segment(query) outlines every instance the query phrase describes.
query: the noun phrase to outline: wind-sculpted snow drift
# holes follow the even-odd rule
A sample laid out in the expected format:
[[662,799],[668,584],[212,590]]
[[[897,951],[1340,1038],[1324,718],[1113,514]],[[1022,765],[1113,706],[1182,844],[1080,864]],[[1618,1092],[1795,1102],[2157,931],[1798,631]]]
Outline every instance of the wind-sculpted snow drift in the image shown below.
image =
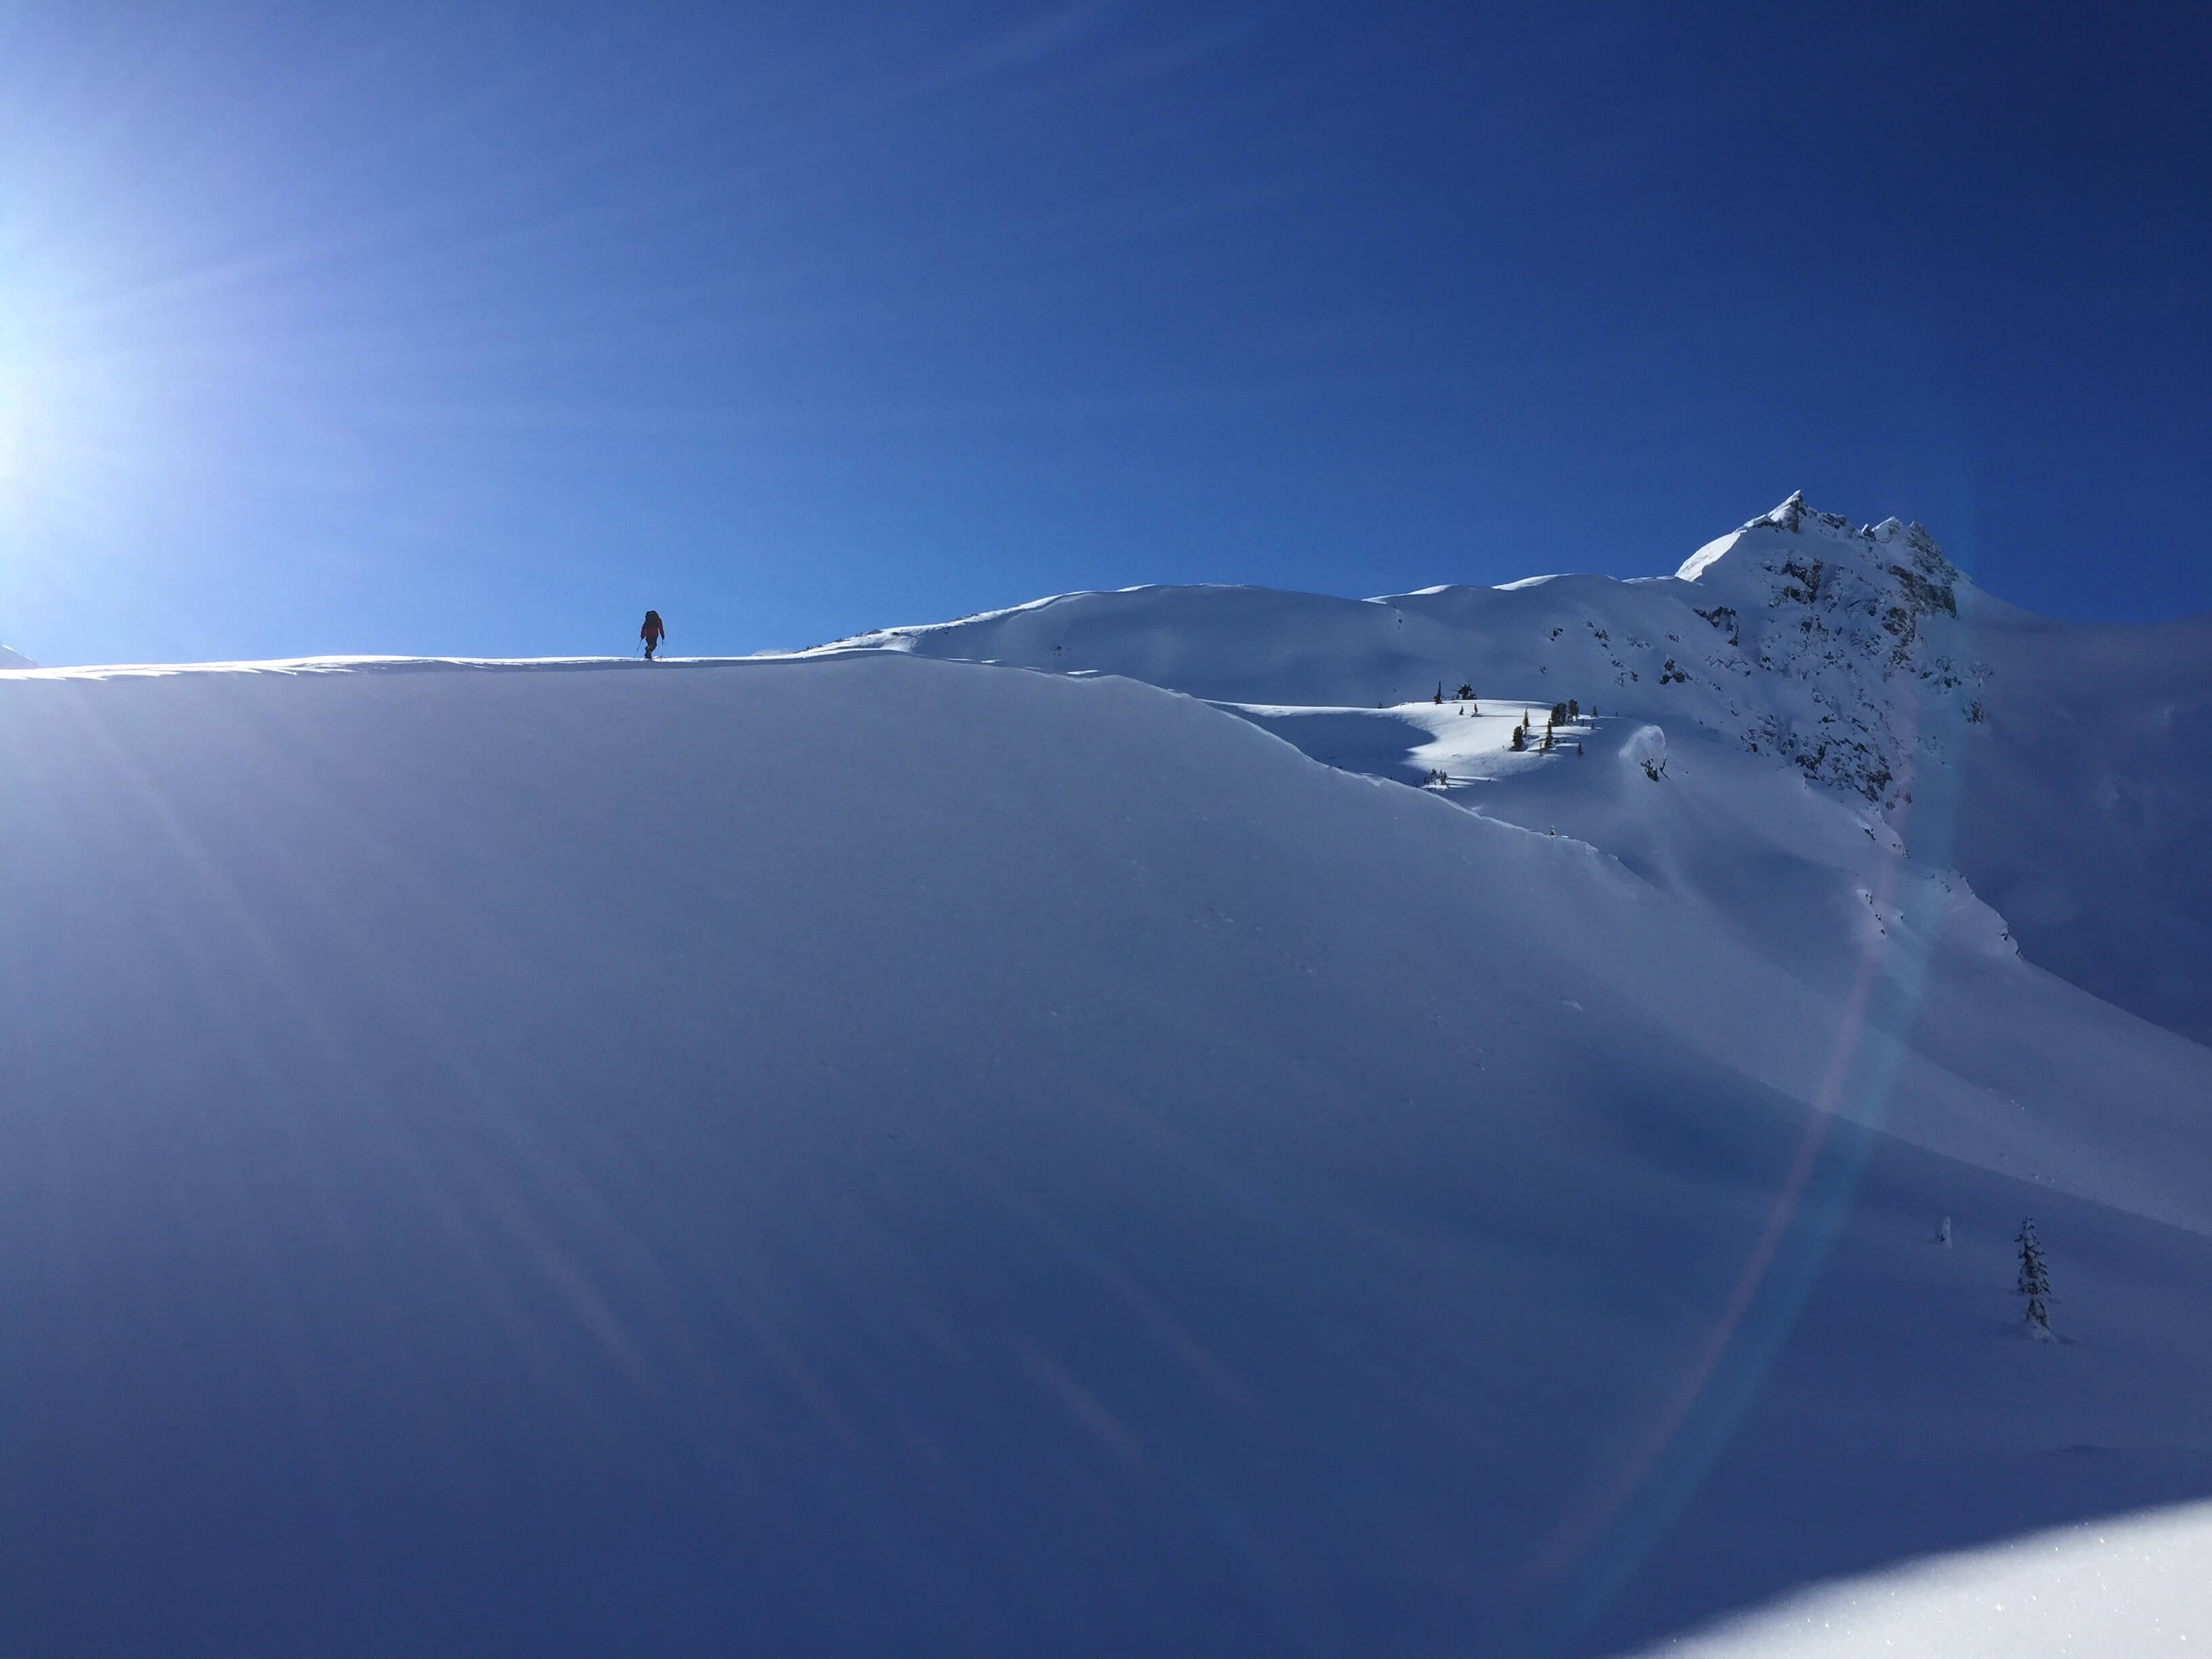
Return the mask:
[[[1315,635],[1294,595],[1098,597],[1152,611],[1154,669],[1200,654],[1176,629],[1239,647],[1207,693],[1233,712],[1117,677],[1054,675],[848,649],[823,657],[720,664],[328,662],[0,677],[0,1645],[10,1652],[1586,1654],[1657,1640],[1807,1583],[2212,1491],[2200,1383],[2212,1351],[2212,1052],[2097,1000],[2022,959],[2002,918],[1921,849],[1929,725],[1899,725],[1907,683],[1949,700],[1970,743],[1977,686],[1946,638],[1980,601],[1911,612],[1903,665],[1831,661],[1755,628],[1684,635],[1748,665],[1732,682],[1680,641],[1651,641],[1713,719],[1662,718],[1616,617],[1583,630],[1578,670],[1619,657],[1624,677],[1549,751],[1509,747],[1536,701],[1376,711],[1413,599],[1328,612],[1388,633]],[[1892,781],[1872,798],[1776,751],[1850,703]],[[1595,597],[1699,585],[1557,580],[1431,597],[1478,617],[1556,605],[1560,641]],[[2011,1236],[2033,1213],[2052,1260],[2055,1345],[2021,1334]],[[1821,701],[1753,698],[1786,646]],[[1546,687],[1547,635],[1484,678]],[[1850,533],[1930,581],[1907,532]],[[1273,605],[1272,647],[1232,619]]]

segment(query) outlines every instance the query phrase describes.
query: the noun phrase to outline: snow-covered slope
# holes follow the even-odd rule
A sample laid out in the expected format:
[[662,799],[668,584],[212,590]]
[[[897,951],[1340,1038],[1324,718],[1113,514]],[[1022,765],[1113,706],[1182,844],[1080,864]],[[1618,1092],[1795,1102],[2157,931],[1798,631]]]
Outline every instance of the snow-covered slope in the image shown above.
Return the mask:
[[[0,684],[0,1639],[9,1652],[1601,1653],[1683,1630],[1811,1581],[2136,1506],[2212,1496],[2200,1382],[2212,1359],[2212,1052],[2132,1018],[2014,957],[1995,915],[1914,860],[1872,800],[1792,775],[1718,726],[1653,726],[1604,707],[1569,754],[1502,755],[1503,719],[1346,709],[1351,738],[1414,731],[1464,779],[1429,793],[1319,765],[1268,732],[1318,715],[1228,712],[1125,679],[1055,677],[870,652],[732,665],[295,664],[283,672],[40,672]],[[2053,1255],[2059,1344],[2021,1335],[2009,1240],[2032,1210]],[[1462,810],[1485,789],[1559,836]]]
[[[1069,595],[953,623],[886,631],[837,645],[1132,677],[1226,703],[1313,708],[1398,707],[1468,684],[1494,707],[1543,710],[1566,700],[1659,729],[1679,750],[1688,739],[1761,757],[1897,820],[1922,863],[1957,872],[2003,915],[2028,957],[2104,998],[2200,1041],[2212,1040],[2212,865],[2190,853],[2212,832],[2212,617],[2154,627],[2084,627],[2037,618],[1976,589],[1917,525],[1854,526],[1791,499],[1696,551],[1671,578],[1536,577],[1501,588],[1442,587],[1364,602],[1238,587],[1155,588]],[[1401,752],[1386,775],[1419,776]]]
[[39,665],[28,658],[0,644],[0,671],[35,669]]

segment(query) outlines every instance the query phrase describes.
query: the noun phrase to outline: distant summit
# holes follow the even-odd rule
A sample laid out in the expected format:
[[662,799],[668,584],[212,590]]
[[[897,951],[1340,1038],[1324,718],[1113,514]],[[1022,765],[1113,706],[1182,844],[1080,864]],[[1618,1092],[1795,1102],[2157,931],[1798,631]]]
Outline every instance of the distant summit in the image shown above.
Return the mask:
[[0,670],[36,669],[40,665],[27,657],[4,646],[0,644]]
[[1838,550],[1829,558],[1846,557],[1874,574],[1887,575],[1903,586],[1908,600],[1905,609],[1925,613],[1929,607],[1956,615],[1955,593],[1968,579],[1944,556],[1929,532],[1917,522],[1906,526],[1895,518],[1856,527],[1844,515],[1816,512],[1807,505],[1802,491],[1794,491],[1785,501],[1735,531],[1700,547],[1675,572],[1678,580],[1705,582],[1711,576],[1725,576],[1722,562],[1741,546],[1747,549],[1752,563],[1790,538],[1830,544]]

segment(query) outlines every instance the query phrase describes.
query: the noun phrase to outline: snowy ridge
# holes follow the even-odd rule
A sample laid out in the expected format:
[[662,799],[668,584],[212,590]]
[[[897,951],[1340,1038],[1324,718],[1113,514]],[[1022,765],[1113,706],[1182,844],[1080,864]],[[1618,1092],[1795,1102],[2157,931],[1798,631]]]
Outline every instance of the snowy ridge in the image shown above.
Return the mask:
[[1065,672],[1118,672],[1220,701],[1286,706],[1395,704],[1476,676],[1482,691],[1526,697],[1572,693],[1635,713],[1727,726],[1749,749],[1779,755],[1812,776],[1888,807],[1899,800],[1916,744],[1933,757],[1945,752],[1936,728],[1975,717],[1968,691],[1989,677],[1986,667],[1961,660],[1954,629],[1966,580],[1922,526],[1888,522],[1856,529],[1838,515],[1814,513],[1798,495],[1690,556],[1671,581],[1545,574],[1487,588],[1441,586],[1362,601],[1229,586],[1149,587],[1061,595],[945,623],[878,630],[819,649],[885,649]]
[[[2212,868],[2187,848],[2212,832],[2212,617],[2151,627],[2090,627],[2036,618],[1975,588],[1923,528],[1892,520],[1857,526],[1792,497],[1690,556],[1674,575],[1631,580],[1563,574],[1490,587],[1443,586],[1366,601],[1225,586],[1068,594],[954,623],[880,631],[829,649],[880,649],[1064,672],[1121,674],[1234,707],[1402,712],[1468,684],[1484,708],[1545,711],[1571,698],[1607,720],[1656,726],[1680,754],[1727,748],[1877,811],[1929,866],[1952,870],[1996,908],[2030,958],[2168,1028],[2212,1042]],[[1306,720],[1276,729],[1332,737],[1309,753],[1418,784],[1443,757],[1413,757],[1428,738],[1395,723],[1357,741],[1335,742],[1347,723]],[[1477,790],[1481,810],[1513,817],[1510,791]],[[1500,781],[1487,763],[1463,781]],[[2086,720],[2083,701],[2120,715]]]
[[0,644],[0,672],[34,669],[39,665],[30,659]]
[[41,668],[31,664],[15,673],[28,682],[88,681],[230,676],[309,677],[336,674],[401,674],[457,671],[495,672],[649,672],[676,660],[696,665],[724,665],[762,660],[756,658],[662,658],[651,664],[638,657],[571,657],[506,658],[428,657],[371,654],[329,654],[299,658],[179,663],[88,665]]

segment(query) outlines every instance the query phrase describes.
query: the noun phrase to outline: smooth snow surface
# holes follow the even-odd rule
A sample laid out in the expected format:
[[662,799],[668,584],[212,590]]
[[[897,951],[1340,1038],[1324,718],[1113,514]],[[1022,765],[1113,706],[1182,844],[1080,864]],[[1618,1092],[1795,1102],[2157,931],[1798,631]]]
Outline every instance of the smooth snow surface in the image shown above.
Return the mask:
[[1850,1659],[1878,1653],[1942,1655],[1948,1659],[2069,1659],[2082,1654],[2191,1655],[2212,1642],[2212,1507],[2200,1504],[2145,1516],[2084,1523],[1812,1591],[1700,1637],[1665,1643],[1651,1651],[1680,1659]]
[[[789,659],[502,664],[383,659],[12,672],[0,678],[0,1651],[14,1654],[1616,1654],[1676,1638],[1784,1653],[1819,1618],[1883,1619],[1902,1651],[1975,1651],[1975,1559],[2046,1562],[2081,1653],[2126,1654],[2195,1612],[2202,1579],[2140,1564],[2201,1560],[2203,1535],[2115,1517],[2212,1498],[2212,1051],[2053,974],[1978,874],[1976,812],[2016,812],[1998,852],[2071,902],[2112,897],[2094,857],[2151,855],[2204,806],[2185,763],[2154,811],[2044,792],[2021,756],[2046,687],[2007,689],[2046,649],[2188,702],[2202,665],[2142,629],[2134,650],[2002,611],[1902,526],[1857,530],[1787,502],[1705,559],[1693,582],[1547,581],[1367,603],[1221,589],[1088,596]],[[2170,872],[2171,929],[2136,937],[2135,971],[2182,975],[2201,870]],[[2050,1262],[2055,1343],[2023,1333],[2013,1237],[2033,1214]],[[2154,748],[2102,726],[2069,756],[2137,778]],[[1060,674],[935,658],[1077,658]]]

